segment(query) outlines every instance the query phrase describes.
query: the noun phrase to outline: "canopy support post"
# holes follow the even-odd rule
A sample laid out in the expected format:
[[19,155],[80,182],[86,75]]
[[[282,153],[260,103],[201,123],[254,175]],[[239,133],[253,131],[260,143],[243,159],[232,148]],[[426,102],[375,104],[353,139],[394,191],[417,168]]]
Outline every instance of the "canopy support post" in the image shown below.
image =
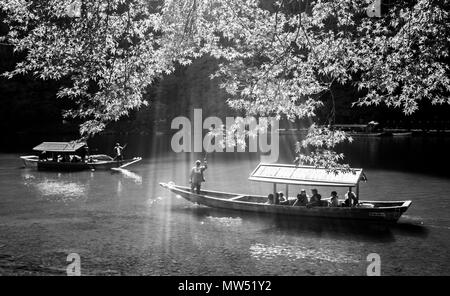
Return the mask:
[[359,203],[359,183],[357,183],[356,188],[356,195],[357,203]]
[[274,183],[273,188],[274,198],[277,192],[277,185],[278,184]]
[[289,194],[289,186],[290,185],[286,184],[286,197],[285,195],[286,200],[288,200]]

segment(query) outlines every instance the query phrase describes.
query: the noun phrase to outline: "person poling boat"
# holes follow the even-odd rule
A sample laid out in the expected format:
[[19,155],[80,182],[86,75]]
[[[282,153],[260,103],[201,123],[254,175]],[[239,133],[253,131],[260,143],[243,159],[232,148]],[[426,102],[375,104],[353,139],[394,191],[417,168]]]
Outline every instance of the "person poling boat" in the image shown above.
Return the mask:
[[200,160],[195,161],[195,166],[191,169],[190,176],[191,191],[194,192],[194,189],[197,194],[201,193],[200,192],[201,187],[201,183],[205,181],[203,173],[207,168],[207,165],[206,154],[203,162],[203,166]]
[[115,153],[116,155],[114,159],[115,160],[119,161],[123,161],[123,153],[122,153],[125,148],[127,145],[126,143],[123,147],[119,145],[121,144],[120,143],[116,143],[115,147],[114,148]]

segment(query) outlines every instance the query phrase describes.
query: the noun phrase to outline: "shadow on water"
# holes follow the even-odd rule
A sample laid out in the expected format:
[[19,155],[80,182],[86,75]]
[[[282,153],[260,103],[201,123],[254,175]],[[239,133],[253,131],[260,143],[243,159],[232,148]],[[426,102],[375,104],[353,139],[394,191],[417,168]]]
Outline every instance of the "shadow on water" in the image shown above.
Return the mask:
[[405,222],[395,223],[385,223],[366,221],[351,220],[308,217],[298,217],[290,216],[272,215],[223,209],[217,209],[199,206],[195,207],[173,207],[172,211],[184,214],[192,215],[198,222],[204,221],[207,217],[222,218],[229,218],[242,219],[244,224],[257,224],[264,229],[259,230],[268,235],[277,234],[296,236],[327,237],[335,239],[346,239],[354,241],[377,242],[394,242],[396,239],[396,235],[412,236],[425,238],[428,234],[427,228],[422,225],[418,225]]
[[390,228],[397,233],[403,235],[408,236],[412,236],[416,237],[425,238],[428,236],[429,229],[423,225],[416,224],[409,222],[398,222],[398,223],[391,225]]

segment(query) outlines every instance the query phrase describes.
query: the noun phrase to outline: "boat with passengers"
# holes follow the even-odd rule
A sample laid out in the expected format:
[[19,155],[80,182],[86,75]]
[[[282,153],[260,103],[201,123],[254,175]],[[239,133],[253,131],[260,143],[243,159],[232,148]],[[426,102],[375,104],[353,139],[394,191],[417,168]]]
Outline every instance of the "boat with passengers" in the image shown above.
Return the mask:
[[107,170],[121,168],[125,167],[140,161],[142,157],[135,157],[131,159],[121,160],[123,159],[116,160],[110,156],[103,154],[88,155],[87,142],[74,142],[44,142],[33,148],[39,155],[34,155],[20,156],[23,162],[25,167],[32,168],[37,168],[38,170],[59,171],[71,171],[94,170]]
[[[260,163],[249,176],[250,181],[269,183],[273,185],[273,194],[277,193],[277,186],[285,185],[285,196],[289,199],[289,188],[307,186],[333,188],[347,188],[351,192],[355,192],[359,201],[353,206],[340,206],[336,207],[326,206],[298,206],[278,204],[267,204],[268,196],[224,192],[208,190],[201,190],[200,193],[192,192],[189,187],[176,185],[172,182],[159,184],[161,186],[193,203],[215,208],[262,213],[288,215],[303,217],[315,217],[345,219],[352,219],[391,222],[396,222],[411,204],[410,200],[397,201],[379,200],[359,200],[359,186],[361,181],[366,179],[362,169],[354,169],[344,172],[331,172],[327,169],[310,166],[283,164],[274,164]],[[340,205],[344,204],[344,200],[339,200]]]

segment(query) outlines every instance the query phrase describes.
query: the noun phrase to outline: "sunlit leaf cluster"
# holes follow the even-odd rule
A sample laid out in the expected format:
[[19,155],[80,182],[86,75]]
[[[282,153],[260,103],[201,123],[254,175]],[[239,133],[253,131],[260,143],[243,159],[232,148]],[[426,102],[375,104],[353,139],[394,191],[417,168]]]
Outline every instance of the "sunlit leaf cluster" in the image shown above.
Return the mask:
[[[115,121],[144,104],[143,94],[147,88],[164,75],[172,73],[177,65],[187,66],[202,55],[217,58],[220,67],[211,77],[220,79],[220,85],[229,95],[228,104],[247,115],[294,119],[309,117],[316,121],[317,108],[325,108],[324,100],[331,99],[328,122],[317,122],[299,146],[312,148],[305,154],[298,148],[300,162],[335,168],[342,160],[344,155],[332,152],[336,145],[349,140],[346,134],[333,128],[336,101],[332,90],[338,84],[360,89],[361,96],[355,105],[376,105],[380,104],[400,108],[408,115],[418,109],[420,101],[427,100],[434,104],[448,104],[450,87],[448,61],[449,29],[447,1],[420,0],[414,1],[391,1],[383,6],[382,17],[368,17],[366,12],[373,0],[324,1],[282,0],[276,2],[249,0],[57,0],[45,1],[1,0],[0,5],[10,29],[5,39],[17,51],[26,52],[26,58],[12,71],[4,74],[8,77],[20,74],[31,73],[40,78],[66,81],[57,96],[71,98],[78,106],[65,115],[83,119],[80,132],[85,136],[100,132],[110,121]],[[75,2],[79,2],[79,15],[66,11]]]

